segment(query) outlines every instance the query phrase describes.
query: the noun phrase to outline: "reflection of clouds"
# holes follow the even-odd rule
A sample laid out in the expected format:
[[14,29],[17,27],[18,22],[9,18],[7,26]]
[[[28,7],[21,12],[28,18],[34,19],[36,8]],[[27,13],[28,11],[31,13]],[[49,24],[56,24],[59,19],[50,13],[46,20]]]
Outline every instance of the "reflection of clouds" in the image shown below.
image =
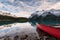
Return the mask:
[[[10,24],[11,27],[4,27],[4,29],[0,29],[0,37],[7,35],[11,35],[17,33],[19,33],[20,31],[20,33],[23,32],[29,33],[27,32],[31,31],[29,32],[36,32],[34,27],[32,26],[31,25],[31,24],[27,22],[28,23],[18,23]],[[9,26],[8,24],[7,26]],[[3,27],[3,26],[2,25],[2,27]],[[28,31],[28,30],[29,30],[30,31]]]
[[14,27],[25,28],[33,28],[33,26],[31,26],[31,24],[27,22],[25,23],[16,23],[5,25],[0,26],[0,28],[9,28]]
[[[28,22],[24,23],[15,23],[11,26],[13,27],[17,27],[24,28],[33,28],[33,26],[30,26],[32,25]],[[20,27],[20,26],[21,26],[22,27]]]
[[4,25],[4,27],[11,27],[13,25],[11,24],[7,24],[9,25]]

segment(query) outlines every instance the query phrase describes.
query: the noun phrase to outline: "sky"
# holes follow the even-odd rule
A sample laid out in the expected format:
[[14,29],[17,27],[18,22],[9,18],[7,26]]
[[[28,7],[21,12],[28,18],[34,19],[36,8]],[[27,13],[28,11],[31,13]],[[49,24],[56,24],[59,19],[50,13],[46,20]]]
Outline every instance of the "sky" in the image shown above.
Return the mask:
[[5,11],[13,13],[25,13],[29,14],[34,12],[38,10],[40,11],[43,10],[56,9],[60,9],[60,0],[0,0],[0,9],[1,11]]

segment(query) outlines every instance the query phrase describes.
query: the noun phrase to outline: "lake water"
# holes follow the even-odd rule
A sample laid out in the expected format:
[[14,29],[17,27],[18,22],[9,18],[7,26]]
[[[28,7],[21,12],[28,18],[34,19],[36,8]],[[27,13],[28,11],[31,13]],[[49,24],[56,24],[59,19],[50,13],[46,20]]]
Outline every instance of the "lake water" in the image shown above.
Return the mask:
[[[14,24],[2,25],[2,26],[0,26],[0,37],[1,39],[0,40],[4,39],[7,36],[11,37],[11,39],[17,35],[20,35],[20,38],[23,35],[24,38],[24,35],[28,35],[28,38],[32,40],[32,38],[33,38],[33,40],[35,39],[36,36],[39,39],[38,33],[36,32],[36,27],[31,25],[29,22],[26,22],[26,23],[13,23]],[[3,37],[2,39],[1,37]],[[33,36],[32,36],[33,35]],[[29,37],[30,37],[30,38]],[[33,37],[34,37],[34,38]],[[21,39],[20,40],[21,40]]]
[[[7,40],[8,37],[12,40],[16,39],[14,38],[16,35],[21,36],[18,38],[21,38],[22,36],[23,40],[25,40],[24,37],[27,36],[29,36],[25,39],[28,40],[26,39],[31,40],[29,39],[34,40],[37,39],[35,40],[42,38],[40,39],[45,40],[46,37],[50,39],[56,40],[55,39],[54,37],[46,36],[47,35],[45,33],[40,30],[37,30],[36,26],[35,25],[33,26],[32,27],[31,23],[28,22],[24,23],[14,23],[6,25],[1,25],[0,28],[0,37],[1,39],[0,40],[4,40],[6,38]],[[40,35],[42,36],[39,36],[39,33],[43,33],[41,34]],[[22,39],[17,39],[20,40]],[[44,34],[45,36],[43,36]],[[32,39],[32,38],[33,38],[34,39]]]

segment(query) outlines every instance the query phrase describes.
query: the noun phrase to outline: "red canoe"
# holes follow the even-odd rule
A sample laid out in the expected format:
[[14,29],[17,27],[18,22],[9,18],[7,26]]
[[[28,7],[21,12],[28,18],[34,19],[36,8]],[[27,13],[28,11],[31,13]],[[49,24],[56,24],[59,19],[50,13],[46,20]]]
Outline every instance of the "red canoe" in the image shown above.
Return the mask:
[[37,28],[40,28],[38,29],[42,30],[47,33],[59,39],[60,39],[60,29],[56,28],[52,28],[52,27],[41,24],[36,24]]

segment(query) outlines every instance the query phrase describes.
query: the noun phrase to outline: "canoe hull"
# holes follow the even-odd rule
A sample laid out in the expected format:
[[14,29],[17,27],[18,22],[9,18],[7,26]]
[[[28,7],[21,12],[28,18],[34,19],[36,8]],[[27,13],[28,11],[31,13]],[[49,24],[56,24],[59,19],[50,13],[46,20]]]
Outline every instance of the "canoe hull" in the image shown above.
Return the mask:
[[47,26],[42,24],[36,24],[37,28],[40,28],[38,29],[42,30],[50,35],[59,39],[60,39],[60,29],[49,27],[51,26]]

